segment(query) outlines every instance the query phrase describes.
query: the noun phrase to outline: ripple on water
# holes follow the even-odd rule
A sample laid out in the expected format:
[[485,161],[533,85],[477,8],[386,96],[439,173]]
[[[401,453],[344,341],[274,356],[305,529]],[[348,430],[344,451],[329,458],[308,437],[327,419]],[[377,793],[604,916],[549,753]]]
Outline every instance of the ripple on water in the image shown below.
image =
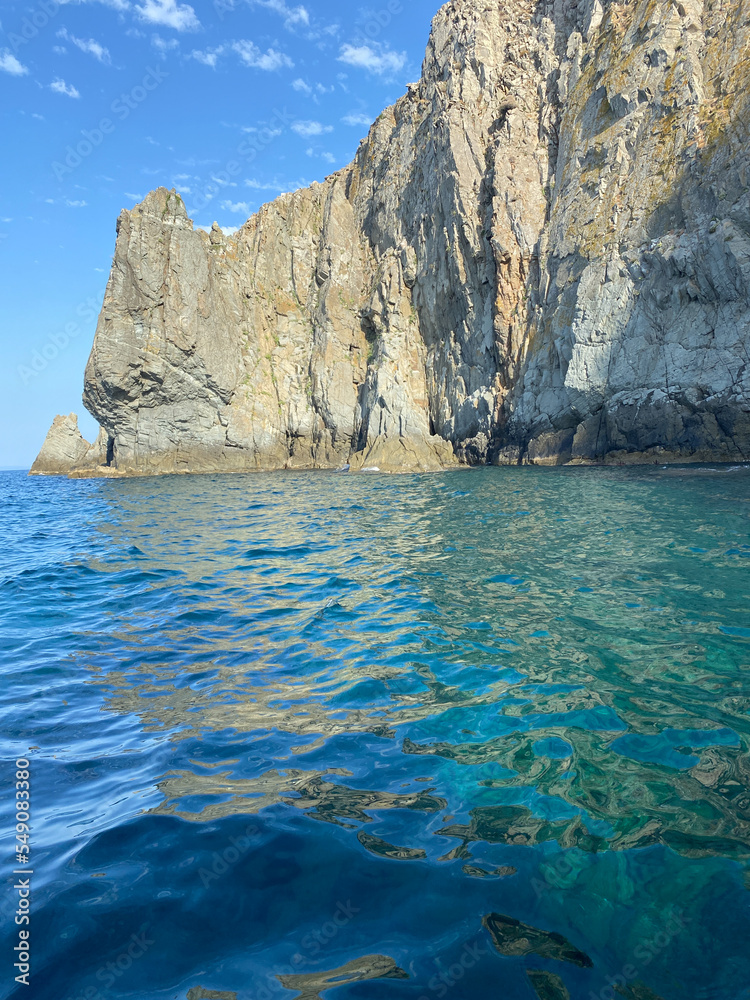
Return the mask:
[[[103,482],[0,476],[6,544],[0,587],[3,740],[6,758],[33,756],[34,864],[34,991],[41,1000],[116,997],[174,1000],[477,997],[605,997],[615,974],[629,1000],[740,1000],[750,972],[746,943],[750,924],[750,720],[748,534],[750,470],[716,469],[490,469],[423,477],[280,475],[179,477]],[[16,930],[4,912],[3,941],[9,950]]]

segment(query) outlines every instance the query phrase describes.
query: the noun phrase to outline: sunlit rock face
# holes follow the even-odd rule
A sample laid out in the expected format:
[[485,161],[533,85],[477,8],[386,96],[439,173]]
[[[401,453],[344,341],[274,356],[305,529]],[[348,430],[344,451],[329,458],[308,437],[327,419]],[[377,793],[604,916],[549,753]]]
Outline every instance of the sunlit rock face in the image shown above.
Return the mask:
[[76,414],[72,414],[56,416],[43,444],[42,448],[30,471],[30,475],[57,475],[77,473],[89,474],[101,466],[106,472],[107,466],[107,439],[102,429],[93,445],[83,438],[79,429]]
[[727,4],[641,0],[451,0],[435,17],[420,82],[378,118],[349,168],[265,206],[233,236],[195,230],[177,193],[159,189],[119,219],[114,263],[85,380],[84,400],[111,440],[110,465],[123,473],[334,467],[430,470],[461,462],[533,463],[730,460],[750,457],[748,346],[750,339],[750,200],[748,170],[750,0]]

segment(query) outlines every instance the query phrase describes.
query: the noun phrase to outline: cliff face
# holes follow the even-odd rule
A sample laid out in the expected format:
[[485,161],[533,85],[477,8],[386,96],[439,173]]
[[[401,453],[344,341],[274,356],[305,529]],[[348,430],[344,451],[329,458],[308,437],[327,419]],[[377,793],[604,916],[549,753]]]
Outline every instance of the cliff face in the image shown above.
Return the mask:
[[348,169],[266,206],[233,237],[194,230],[178,194],[160,189],[119,219],[115,259],[86,375],[84,401],[106,432],[110,466],[127,473],[336,466],[431,469],[455,462],[535,462],[742,459],[750,456],[750,187],[750,0],[452,0],[436,15],[420,83],[380,116]]

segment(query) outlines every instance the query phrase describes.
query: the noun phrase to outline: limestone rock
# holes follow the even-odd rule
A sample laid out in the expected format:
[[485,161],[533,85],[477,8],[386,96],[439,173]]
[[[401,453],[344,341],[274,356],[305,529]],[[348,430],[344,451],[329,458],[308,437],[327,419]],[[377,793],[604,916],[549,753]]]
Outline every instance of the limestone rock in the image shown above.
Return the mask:
[[721,5],[694,0],[654,5],[652,0],[450,0],[434,19],[421,79],[375,122],[350,167],[265,206],[234,235],[194,230],[179,194],[161,188],[120,216],[114,262],[85,378],[84,402],[107,434],[108,474],[295,468],[430,470],[460,462],[567,463],[750,459],[750,187],[748,182],[750,98],[750,0]]

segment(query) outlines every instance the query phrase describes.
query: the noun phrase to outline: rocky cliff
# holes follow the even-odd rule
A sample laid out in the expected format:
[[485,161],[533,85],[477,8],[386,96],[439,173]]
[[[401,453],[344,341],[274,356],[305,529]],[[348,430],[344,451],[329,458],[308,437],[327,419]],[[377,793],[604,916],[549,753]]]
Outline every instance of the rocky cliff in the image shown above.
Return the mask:
[[265,206],[233,236],[195,230],[177,193],[160,189],[120,217],[114,263],[85,379],[84,403],[105,430],[108,468],[130,473],[352,466],[428,470],[460,461],[469,463],[730,460],[750,458],[750,138],[750,0],[451,0],[435,16],[421,80],[377,120],[349,168]]

